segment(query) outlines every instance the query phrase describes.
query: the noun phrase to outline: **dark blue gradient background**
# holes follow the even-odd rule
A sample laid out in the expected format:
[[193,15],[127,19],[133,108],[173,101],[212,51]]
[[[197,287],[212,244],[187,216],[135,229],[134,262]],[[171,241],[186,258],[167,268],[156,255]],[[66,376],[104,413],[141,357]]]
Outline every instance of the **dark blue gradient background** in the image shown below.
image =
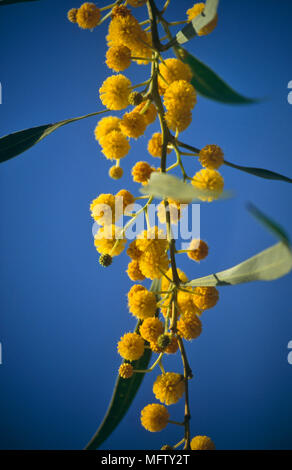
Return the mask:
[[[146,148],[148,137],[158,129],[158,124],[151,125],[144,137],[133,143],[131,152],[123,163],[125,175],[121,183],[107,179],[109,163],[102,155],[93,137],[96,117],[63,128],[26,153],[2,165],[0,169],[1,239],[1,306],[0,339],[3,350],[3,363],[0,367],[0,448],[5,449],[79,449],[84,447],[103,417],[110,398],[120,360],[116,350],[116,342],[124,332],[133,329],[135,322],[127,312],[126,294],[132,284],[125,273],[128,257],[123,253],[108,270],[102,270],[92,241],[89,202],[100,193],[115,192],[124,186],[138,194],[138,188],[130,179],[130,169],[135,161],[148,158]],[[192,416],[192,434],[207,434],[213,438],[218,449],[292,449],[292,366],[287,363],[288,343],[292,338],[291,295],[291,275],[274,282],[248,284],[231,288],[220,288],[220,304],[203,315],[203,334],[186,348],[195,374],[190,386]],[[292,42],[292,5],[291,1],[261,0],[221,0],[218,28],[210,36],[195,39],[186,47],[210,66],[235,88],[248,96],[263,97],[263,103],[251,106],[227,106],[199,97],[193,116],[193,125],[183,134],[182,139],[199,147],[211,142],[223,146],[227,159],[236,163],[263,167],[292,176],[291,147],[292,106],[287,103],[288,83],[292,78],[291,46]],[[106,24],[93,32],[83,31],[66,20],[67,9],[80,5],[68,0],[41,1],[0,7],[1,81],[3,88],[3,103],[0,107],[1,136],[14,131],[89,113],[101,109],[97,92],[101,83],[110,73],[104,64]],[[246,210],[246,202],[251,201],[285,227],[291,236],[291,187],[286,183],[263,180],[228,168],[222,168],[226,187],[234,191],[235,197],[229,200],[201,206],[201,237],[209,242],[210,256],[198,266],[183,256],[178,264],[192,278],[230,267],[276,242],[273,236],[255,221]],[[139,412],[147,403],[155,401],[151,388],[158,371],[147,377],[127,416],[104,445],[103,449],[158,449],[162,444],[178,442],[181,430],[172,424],[159,434],[146,432],[139,424]],[[185,19],[184,11],[194,4],[191,0],[171,1],[169,19]],[[128,73],[133,82],[144,81],[150,68],[133,66]],[[172,419],[181,419],[183,400],[171,409]],[[172,358],[165,363],[168,370],[179,370],[180,360]],[[195,173],[198,167],[191,158],[187,165],[188,173]],[[141,8],[135,12],[145,18]]]

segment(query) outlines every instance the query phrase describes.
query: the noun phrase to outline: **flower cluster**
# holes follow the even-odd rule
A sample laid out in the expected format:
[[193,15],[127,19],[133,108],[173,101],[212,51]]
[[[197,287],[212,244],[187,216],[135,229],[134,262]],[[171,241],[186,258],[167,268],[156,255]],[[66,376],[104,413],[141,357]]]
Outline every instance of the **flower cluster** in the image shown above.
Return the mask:
[[[187,361],[183,342],[196,339],[202,332],[201,316],[204,311],[215,306],[219,297],[216,287],[191,287],[186,274],[176,266],[175,255],[185,252],[190,260],[200,262],[207,257],[209,249],[206,241],[194,239],[190,241],[188,249],[177,251],[172,236],[172,224],[178,224],[182,214],[180,200],[166,198],[159,203],[158,214],[159,221],[166,226],[166,233],[157,226],[151,226],[148,216],[148,206],[152,200],[151,195],[135,196],[125,188],[114,194],[99,194],[90,205],[91,216],[99,226],[94,237],[94,245],[100,255],[100,264],[104,267],[111,266],[112,258],[121,254],[127,245],[127,228],[133,224],[140,213],[144,213],[147,228],[128,244],[126,252],[130,259],[126,272],[130,280],[136,283],[129,289],[127,297],[129,313],[139,321],[134,332],[126,332],[117,344],[117,352],[124,360],[118,371],[121,380],[130,381],[135,374],[150,372],[158,365],[162,373],[154,380],[153,393],[158,402],[146,405],[141,412],[141,424],[147,431],[156,432],[165,428],[170,420],[170,414],[166,407],[176,403],[184,396],[188,407],[187,382],[192,376],[191,371],[185,367],[183,373],[165,370],[162,359],[179,351],[185,365]],[[147,0],[128,0],[127,2],[119,1],[100,9],[93,3],[86,3],[68,12],[68,19],[83,29],[91,30],[109,18],[105,63],[112,72],[98,88],[98,98],[106,111],[122,113],[108,115],[99,120],[94,130],[94,135],[103,155],[113,163],[108,172],[111,179],[118,180],[124,176],[121,162],[131,151],[131,139],[137,139],[144,135],[150,125],[161,124],[154,131],[147,145],[148,153],[160,163],[156,169],[146,160],[147,153],[140,159],[134,159],[131,171],[133,181],[145,187],[154,172],[167,172],[176,167],[181,167],[184,180],[189,177],[201,200],[210,202],[219,197],[223,190],[224,181],[217,169],[225,162],[223,152],[218,145],[207,145],[202,150],[190,152],[194,162],[196,157],[203,168],[191,178],[186,175],[183,163],[184,150],[190,147],[181,143],[178,136],[192,123],[192,112],[197,103],[197,93],[192,82],[192,69],[180,57],[163,58],[158,45],[157,30],[149,20],[140,22],[128,7],[143,7]],[[188,429],[182,442],[189,449],[211,449],[215,446],[209,437],[197,436],[190,440],[188,414],[184,422]],[[124,73],[132,65],[151,65],[151,76],[142,83],[134,84]],[[148,370],[140,370],[139,362],[149,347],[158,357]],[[197,3],[187,11],[187,22],[202,13],[205,4]],[[217,17],[200,32],[201,36],[208,34],[216,27]],[[131,207],[136,200],[145,198],[146,202],[141,211],[134,211]],[[148,279],[160,283],[157,289],[146,287],[140,283]],[[176,154],[176,162],[167,167],[166,162],[168,155]],[[118,223],[122,215],[130,218],[125,225],[119,227]],[[172,23],[164,23],[161,15],[160,20],[163,27]],[[103,11],[111,10],[102,17]],[[152,10],[154,16],[159,13]]]

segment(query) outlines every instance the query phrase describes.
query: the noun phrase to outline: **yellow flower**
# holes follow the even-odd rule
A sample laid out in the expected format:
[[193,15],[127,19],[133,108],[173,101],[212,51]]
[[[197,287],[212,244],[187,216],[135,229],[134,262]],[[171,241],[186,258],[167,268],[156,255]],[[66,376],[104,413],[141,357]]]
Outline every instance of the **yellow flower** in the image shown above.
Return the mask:
[[98,142],[100,142],[102,138],[106,136],[108,134],[113,130],[120,131],[120,122],[121,120],[117,117],[113,116],[109,116],[101,119],[98,123],[94,131],[95,137]]
[[177,294],[177,300],[179,313],[183,315],[187,313],[196,313],[200,314],[201,313],[199,309],[194,300],[194,296],[192,288],[184,288],[189,291],[188,292],[180,290],[179,290]]
[[75,23],[77,22],[77,14],[78,10],[77,8],[73,8],[69,10],[67,14],[67,17],[70,22]]
[[99,91],[101,100],[104,106],[111,110],[120,110],[126,108],[128,105],[128,97],[131,90],[131,82],[128,78],[121,74],[108,77],[103,83]]
[[128,294],[128,304],[130,312],[135,316],[140,319],[145,319],[149,317],[153,317],[156,313],[157,305],[156,297],[154,293],[149,291],[145,288],[137,290],[134,285]]
[[160,94],[163,94],[168,86],[173,82],[177,80],[185,80],[190,82],[192,78],[192,73],[190,67],[186,64],[179,60],[175,58],[169,58],[159,65],[159,71],[161,75],[158,76],[158,82]]
[[144,351],[144,340],[139,334],[130,332],[124,335],[118,343],[117,349],[119,354],[125,359],[131,361],[138,360],[143,355]]
[[141,35],[138,41],[133,45],[131,49],[133,58],[134,57],[138,57],[142,59],[133,59],[137,64],[142,65],[142,64],[147,65],[152,57],[152,39],[151,32],[147,33],[149,32],[142,31]]
[[199,318],[196,314],[192,312],[187,312],[189,313],[185,313],[183,317],[182,317],[178,320],[177,325],[178,332],[180,336],[187,340],[191,340],[196,338],[201,334],[202,330],[202,326],[201,322]]
[[224,154],[219,146],[215,145],[207,145],[200,151],[199,156],[199,160],[202,166],[209,169],[218,169],[224,162]]
[[143,281],[145,278],[145,276],[141,273],[138,260],[132,260],[128,265],[127,273],[129,277],[132,281]]
[[[203,169],[198,172],[194,176],[191,184],[197,188],[202,190],[202,194],[199,199],[210,202],[218,198],[223,191],[224,185],[224,179],[218,171],[209,169]],[[204,191],[212,193],[204,195]]]
[[121,45],[116,45],[118,46],[113,46],[109,48],[106,54],[106,63],[109,68],[117,72],[123,71],[124,70],[128,68],[131,64],[131,51],[127,46]]
[[152,279],[158,279],[162,277],[162,272],[164,272],[168,269],[169,265],[169,261],[168,257],[166,253],[157,254],[155,250],[149,249],[143,253],[139,259],[139,266],[141,271],[146,278]]
[[111,194],[100,194],[97,198],[93,200],[90,206],[91,215],[96,222],[100,225],[111,225],[115,220],[115,197]]
[[116,195],[116,197],[121,197],[123,200],[123,209],[126,209],[128,205],[134,204],[135,198],[128,190],[122,189]]
[[215,450],[215,446],[214,442],[210,438],[206,436],[202,436],[198,435],[199,436],[195,436],[191,441],[191,449],[194,450]]
[[122,14],[117,14],[119,9],[116,9],[113,17],[109,25],[108,34],[106,38],[109,46],[118,45],[125,45],[131,50],[141,44],[141,38],[145,37],[142,29],[137,19],[132,15],[130,11],[124,8]]
[[113,130],[102,138],[100,142],[102,146],[102,151],[107,159],[114,159],[118,160],[125,157],[128,153],[130,149],[130,145],[129,142],[122,132],[115,130]]
[[[173,280],[173,277],[172,268],[168,268],[170,269],[165,273],[167,277],[163,276],[161,283],[161,290],[164,291],[168,291],[170,286],[170,283],[168,279],[166,278]],[[182,283],[186,283],[188,280],[188,278],[184,272],[178,268],[177,269],[178,277]]]
[[153,392],[156,398],[167,405],[169,405],[177,403],[184,393],[185,389],[184,379],[182,375],[176,373],[168,372],[159,376],[158,376],[153,386]]
[[175,110],[175,112],[182,111],[189,111],[193,108],[196,103],[196,93],[194,87],[190,83],[185,80],[177,80],[167,87],[164,96],[164,104],[168,112],[169,111]]
[[161,229],[155,226],[147,230],[145,230],[138,234],[137,238],[136,243],[137,248],[144,253],[145,252],[150,250],[150,248],[155,251],[156,255],[163,254],[168,247],[168,241],[165,232]]
[[151,173],[155,170],[146,162],[140,161],[136,163],[132,169],[132,174],[134,183],[135,182],[142,183],[146,183],[150,177]]
[[129,363],[125,363],[121,365],[119,369],[119,376],[125,379],[126,379],[130,378],[133,374],[134,370],[133,371],[133,366]]
[[[147,126],[153,123],[156,119],[157,115],[157,111],[156,106],[152,103],[148,104],[146,103],[148,102],[144,101],[138,105],[134,108],[134,111],[137,112],[142,113],[143,111],[143,116],[144,116],[146,120]],[[145,112],[144,110],[145,108]]]
[[193,299],[194,302],[199,309],[204,310],[210,309],[216,305],[219,299],[219,293],[217,289],[215,287],[211,286],[207,286],[203,287],[196,287],[194,292]]
[[[187,10],[188,20],[188,22],[190,22],[196,17],[200,14],[201,14],[205,7],[205,5],[202,1],[201,3],[193,4],[195,5],[191,8]],[[214,30],[217,25],[218,19],[218,15],[216,14],[215,18],[208,24],[201,29],[198,34],[200,36],[206,35],[210,33]]]
[[157,341],[158,337],[162,334],[164,330],[164,326],[162,322],[157,318],[153,317],[154,318],[149,318],[145,319],[140,327],[140,331],[139,329],[141,335],[145,340],[149,342],[153,341]]
[[112,166],[109,171],[109,176],[113,179],[117,180],[121,178],[123,175],[123,169],[121,167],[117,166]]
[[94,243],[97,251],[101,254],[109,254],[112,256],[116,256],[120,254],[124,250],[126,242],[126,238],[122,238],[121,228],[114,225],[107,225],[100,228],[95,236]]
[[[154,133],[148,143],[148,152],[154,157],[161,157],[162,155],[162,134],[158,132],[156,133]],[[167,148],[167,153],[170,153],[172,149],[168,148]]]
[[200,261],[206,258],[208,254],[208,246],[206,242],[202,240],[194,239],[193,239],[190,244],[187,250],[191,250],[191,252],[188,252],[188,257],[193,260],[198,261]]
[[179,347],[177,338],[175,336],[171,335],[170,338],[170,342],[166,349],[164,351],[165,353],[170,354],[175,354],[177,352],[178,348]]
[[168,110],[165,114],[165,119],[169,128],[173,131],[176,132],[176,131],[181,132],[185,130],[191,123],[192,121],[192,115],[191,111],[178,108],[171,108],[171,110]]
[[144,134],[147,125],[146,120],[144,116],[138,112],[132,111],[133,112],[126,113],[123,117],[120,124],[121,131],[128,137],[137,138]]
[[[169,203],[168,206],[167,210],[169,211],[170,215],[170,222],[173,224],[177,224],[180,217],[181,216],[180,205],[176,203]],[[167,223],[166,222],[166,211],[164,202],[162,201],[158,206],[158,210],[157,214],[159,221],[163,224]]]
[[91,29],[97,26],[100,20],[101,14],[99,8],[93,3],[86,2],[78,9],[76,17],[76,20],[80,28],[85,29]]
[[169,416],[168,410],[164,405],[156,404],[150,404],[145,407],[141,412],[141,423],[143,427],[147,430],[151,432],[156,432],[160,431],[165,428],[168,422]]
[[133,260],[138,260],[142,253],[137,247],[136,242],[136,240],[133,240],[130,244],[127,250],[127,253],[129,257]]

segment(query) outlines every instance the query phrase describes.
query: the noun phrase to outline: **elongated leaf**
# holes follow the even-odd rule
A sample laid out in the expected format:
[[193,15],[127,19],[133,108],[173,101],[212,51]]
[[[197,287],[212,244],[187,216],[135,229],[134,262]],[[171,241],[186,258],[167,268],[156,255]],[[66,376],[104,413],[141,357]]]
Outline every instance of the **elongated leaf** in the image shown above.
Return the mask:
[[[144,377],[144,373],[138,373],[127,379],[123,379],[118,376],[116,382],[112,398],[105,416],[99,428],[91,440],[86,447],[87,450],[95,450],[106,440],[115,429],[125,415],[138,391]],[[147,369],[152,353],[151,349],[145,349],[143,356],[138,360],[132,362],[134,369],[141,370]],[[160,290],[160,280],[153,280],[150,291],[157,292]],[[135,332],[139,332],[139,328],[142,322],[139,320],[135,329]]]
[[[183,182],[178,178],[167,173],[159,173],[153,172],[149,180],[149,183],[139,190],[144,194],[146,194],[163,199],[170,198],[183,203],[188,203],[195,200],[199,201],[203,198],[211,197],[218,198],[218,193],[214,191],[198,189],[188,183]],[[220,195],[220,198],[229,196],[227,192]]]
[[227,161],[224,158],[224,163],[228,166],[259,177],[267,179],[284,181],[287,182],[292,183],[292,179],[288,177],[269,170],[257,168],[241,166]]
[[15,3],[19,3],[35,1],[40,1],[38,0],[0,0],[0,6],[5,5],[13,4]]
[[277,279],[289,273],[292,268],[292,255],[291,251],[286,244],[280,242],[241,263],[229,269],[207,276],[193,280],[185,284],[187,286],[217,286],[234,285],[259,280],[268,281]]
[[98,115],[109,111],[107,110],[103,110],[101,111],[82,116],[61,121],[53,124],[49,124],[36,127],[16,132],[5,136],[0,139],[0,163],[8,160],[24,152],[59,128],[70,123],[74,122],[90,117]]
[[291,245],[289,238],[287,234],[283,228],[276,222],[266,215],[252,204],[250,202],[248,205],[248,209],[254,217],[266,227],[280,239],[281,241],[289,246]]
[[241,104],[251,104],[257,102],[258,100],[247,98],[237,92],[233,89],[225,82],[213,71],[209,67],[182,48],[176,48],[182,60],[189,65],[193,73],[193,77],[191,82],[197,92],[206,97],[223,103],[236,105]]

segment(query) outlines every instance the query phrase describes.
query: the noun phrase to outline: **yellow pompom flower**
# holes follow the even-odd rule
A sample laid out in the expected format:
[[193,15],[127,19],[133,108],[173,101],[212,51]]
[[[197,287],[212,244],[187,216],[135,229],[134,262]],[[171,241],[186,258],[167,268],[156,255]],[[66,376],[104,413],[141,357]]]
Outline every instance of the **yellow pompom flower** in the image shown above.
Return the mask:
[[125,359],[129,361],[132,361],[140,359],[144,353],[144,340],[139,334],[130,332],[124,335],[118,343],[117,349],[119,354]]
[[127,255],[133,260],[138,260],[139,258],[142,254],[142,252],[138,249],[136,244],[136,240],[133,240],[129,245],[128,249],[127,250]]
[[72,23],[76,23],[77,21],[77,14],[78,10],[77,8],[73,8],[68,11],[67,16],[68,20]]
[[154,170],[153,169],[147,162],[140,161],[136,163],[132,169],[132,174],[134,183],[135,182],[142,183],[146,183],[149,179],[151,174]]
[[120,179],[123,175],[123,169],[121,167],[117,166],[112,166],[109,171],[109,175],[112,179],[116,180]]
[[164,404],[169,405],[177,403],[184,393],[185,389],[184,379],[182,375],[177,373],[168,372],[159,376],[158,376],[153,386],[153,392],[156,398]]
[[96,222],[100,225],[111,225],[115,220],[115,197],[111,194],[100,194],[97,198],[93,200],[90,206],[91,215]]
[[193,300],[197,307],[202,310],[206,310],[214,307],[217,303],[219,299],[219,293],[216,287],[210,286],[206,286],[204,287],[196,287],[194,291]]
[[190,110],[186,110],[178,108],[171,108],[173,109],[169,110],[165,113],[165,119],[169,128],[173,131],[176,132],[176,131],[181,132],[183,131],[191,124],[192,120],[192,114]]
[[126,238],[122,238],[121,228],[114,225],[107,225],[100,228],[95,236],[94,243],[97,251],[101,254],[109,254],[112,256],[116,256],[120,254],[124,250],[126,242]]
[[[193,7],[187,10],[188,20],[188,22],[190,22],[196,17],[200,14],[201,14],[205,7],[205,4],[202,2],[198,3],[195,3]],[[203,36],[208,34],[212,32],[215,28],[217,25],[218,19],[218,15],[216,14],[215,18],[208,24],[201,29],[198,33],[199,36]]]
[[135,198],[132,194],[132,193],[127,190],[123,189],[116,194],[116,197],[121,197],[123,200],[123,209],[125,210],[127,207],[135,202]]
[[177,327],[178,333],[181,337],[187,340],[191,340],[196,338],[201,334],[202,330],[202,326],[201,322],[199,318],[196,314],[192,312],[189,312],[184,314],[184,316],[179,319],[177,323]]
[[[162,138],[162,134],[158,132],[156,133],[154,133],[148,143],[148,151],[153,157],[157,157],[161,158],[162,154],[162,143],[163,145]],[[167,148],[167,153],[171,153],[171,149],[169,148]]]
[[154,250],[157,255],[164,253],[168,247],[168,242],[167,237],[164,231],[156,226],[150,228],[139,233],[136,240],[136,245],[138,249],[144,253],[145,251],[149,251],[150,249]]
[[189,258],[198,262],[206,258],[208,254],[208,246],[206,242],[202,240],[194,239],[193,239],[187,249],[192,251],[188,252],[188,256]]
[[[166,278],[173,280],[173,275],[172,268],[168,268],[170,269],[165,273],[167,277],[163,276],[161,283],[161,290],[164,291],[168,291],[170,286],[170,283],[168,279]],[[188,282],[188,278],[184,272],[181,269],[177,268],[177,270],[178,276],[181,282],[184,283]]]
[[[210,202],[214,200],[219,198],[220,194],[223,192],[224,184],[224,179],[218,171],[214,170],[207,169],[203,169],[198,172],[194,176],[192,181],[192,185],[197,188],[202,190],[202,195],[197,196],[203,201],[207,201]],[[207,193],[204,196],[204,190]]]
[[177,352],[179,345],[178,346],[178,341],[176,337],[172,335],[171,337],[170,335],[170,342],[166,349],[163,351],[167,354],[175,354]]
[[132,281],[141,281],[145,280],[145,276],[141,273],[138,260],[132,260],[128,265],[127,271],[126,271],[129,277]]
[[151,432],[156,432],[160,431],[165,428],[168,422],[169,418],[169,413],[166,407],[162,405],[154,403],[156,404],[150,404],[143,408],[141,412],[141,423],[143,427],[147,430]]
[[125,379],[132,377],[134,371],[133,366],[129,363],[125,363],[121,365],[119,369],[119,376]]
[[186,64],[178,59],[174,58],[169,58],[159,65],[159,71],[161,75],[158,75],[158,82],[160,94],[164,94],[166,88],[176,80],[185,80],[190,82],[192,78],[192,73],[190,67]]
[[215,445],[211,438],[210,438],[206,436],[202,436],[198,435],[199,436],[196,436],[192,439],[190,444],[191,446],[191,450],[215,450]]
[[100,10],[99,9],[94,3],[86,2],[78,9],[76,17],[76,20],[80,28],[85,29],[90,29],[95,28],[98,24],[100,20],[101,16]]
[[146,100],[145,102],[144,100],[143,102],[136,106],[133,111],[137,112],[142,113],[146,120],[146,122],[147,126],[153,123],[156,119],[157,115],[157,111],[156,107],[153,103],[147,104]]
[[111,110],[120,110],[126,108],[128,105],[128,97],[131,91],[131,82],[128,78],[121,74],[113,75],[107,78],[103,83],[99,90],[100,98],[104,106]]
[[118,46],[113,46],[109,48],[106,54],[106,65],[111,69],[117,72],[123,71],[124,70],[128,68],[131,64],[131,51],[127,46],[121,45],[116,45]]
[[190,83],[185,80],[177,80],[167,87],[164,96],[164,104],[167,110],[171,112],[172,110],[179,111],[189,111],[193,108],[196,103],[196,92],[194,88]]
[[102,118],[98,123],[94,131],[95,137],[98,142],[100,142],[102,138],[106,136],[108,134],[113,130],[120,131],[120,118],[113,116],[109,116]]
[[139,266],[141,271],[145,277],[152,280],[161,278],[164,272],[168,269],[169,265],[169,261],[168,257],[166,253],[159,254],[157,255],[156,251],[148,249],[144,252],[139,259]]
[[131,50],[141,44],[141,38],[144,37],[144,32],[139,24],[138,20],[132,15],[130,11],[125,8],[124,7],[122,11],[120,6],[120,10],[116,9],[114,10],[112,15],[112,19],[109,25],[108,34],[106,38],[109,46],[118,45],[125,45]]
[[145,319],[149,317],[153,317],[156,313],[157,305],[156,297],[154,293],[149,291],[144,287],[138,290],[133,286],[128,294],[128,303],[129,311],[135,316],[140,319]]
[[118,160],[125,157],[128,153],[130,149],[130,144],[126,137],[121,131],[113,130],[103,137],[101,138],[100,143],[102,147],[102,151],[106,158],[111,160],[115,159]]
[[121,131],[128,137],[137,138],[144,134],[145,131],[147,126],[146,120],[144,116],[138,112],[132,111],[130,112],[125,114],[122,119],[120,125]]
[[[180,208],[180,204],[172,202],[168,204],[167,212],[168,210],[170,214],[170,222],[173,224],[177,224],[179,219],[180,219],[181,213]],[[159,221],[163,224],[167,223],[166,222],[166,211],[164,202],[163,201],[158,205],[158,209],[157,214]]]
[[209,169],[218,169],[224,162],[224,154],[222,150],[219,146],[212,144],[213,145],[208,145],[206,146],[202,149],[201,150],[199,154],[199,160],[202,166]]
[[145,319],[140,327],[140,333],[143,338],[148,342],[157,341],[158,337],[162,334],[164,330],[164,326],[162,322],[157,318],[153,317],[154,318],[149,318]]
[[[187,289],[183,291],[181,290],[178,291],[177,295],[178,313],[180,313],[183,315],[187,313],[191,313],[200,314],[201,312],[199,308],[196,304],[194,300],[194,296],[192,288],[184,288]],[[185,291],[188,290],[188,292]]]

